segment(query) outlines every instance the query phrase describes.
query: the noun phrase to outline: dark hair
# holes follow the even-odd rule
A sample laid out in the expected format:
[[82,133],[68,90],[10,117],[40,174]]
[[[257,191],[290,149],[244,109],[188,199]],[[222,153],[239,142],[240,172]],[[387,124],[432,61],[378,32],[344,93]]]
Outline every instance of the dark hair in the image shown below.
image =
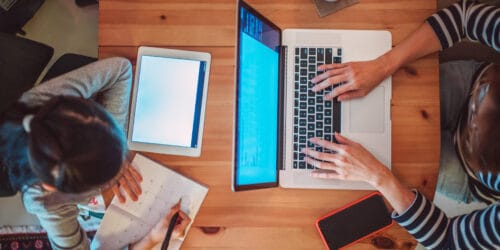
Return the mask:
[[[58,96],[53,98],[41,107],[29,108],[22,104],[7,113],[0,128],[0,135],[5,143],[0,144],[0,151],[9,164],[19,164],[27,161],[31,170],[41,182],[54,186],[59,191],[71,193],[78,193],[91,190],[108,181],[117,175],[126,156],[127,150],[124,133],[106,110],[94,101],[76,97]],[[23,128],[22,121],[25,115],[32,113],[34,116],[30,123],[30,131],[28,134]],[[15,144],[19,146],[11,149],[5,149],[6,146]]]

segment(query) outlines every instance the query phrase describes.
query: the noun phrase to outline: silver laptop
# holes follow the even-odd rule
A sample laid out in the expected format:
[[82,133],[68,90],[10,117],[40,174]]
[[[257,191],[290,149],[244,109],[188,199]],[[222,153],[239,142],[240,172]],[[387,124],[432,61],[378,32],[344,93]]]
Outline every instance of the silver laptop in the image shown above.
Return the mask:
[[232,187],[234,191],[281,186],[287,188],[360,189],[374,189],[370,185],[360,182],[318,179],[309,176],[314,167],[305,163],[300,150],[305,147],[314,148],[319,151],[330,152],[308,142],[309,138],[316,137],[335,142],[333,133],[338,132],[347,137],[362,144],[383,163],[390,168],[391,152],[391,122],[390,118],[391,78],[386,79],[366,97],[340,103],[335,100],[324,100],[324,95],[330,92],[336,85],[317,93],[310,90],[313,85],[309,80],[321,73],[317,69],[318,65],[373,59],[391,49],[391,34],[387,31],[290,29],[282,30],[244,2],[240,0],[238,10],[235,115]]

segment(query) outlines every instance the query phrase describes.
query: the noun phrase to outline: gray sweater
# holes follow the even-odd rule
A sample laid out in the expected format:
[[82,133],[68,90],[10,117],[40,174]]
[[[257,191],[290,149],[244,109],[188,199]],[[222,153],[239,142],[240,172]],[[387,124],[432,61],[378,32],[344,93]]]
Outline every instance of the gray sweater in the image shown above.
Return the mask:
[[[115,119],[126,133],[127,126],[130,92],[132,84],[132,66],[126,58],[111,58],[96,62],[50,80],[35,87],[22,95],[20,101],[29,106],[37,106],[49,101],[52,97],[62,95],[86,98],[95,98]],[[70,249],[85,250],[91,247],[85,233],[80,227],[77,219],[79,211],[76,205],[81,203],[86,204],[91,197],[101,193],[98,189],[90,192],[79,194],[73,194],[58,192],[48,192],[36,184],[23,189],[23,201],[27,211],[37,216],[41,224],[47,232],[53,249]]]
[[40,84],[23,94],[19,100],[29,106],[37,106],[46,102],[55,96],[61,95],[70,96],[75,96],[85,98],[95,98],[106,110],[110,112],[120,126],[127,132],[127,123],[130,94],[132,83],[132,68],[130,62],[124,58],[109,58],[90,64],[72,72],[62,75]]

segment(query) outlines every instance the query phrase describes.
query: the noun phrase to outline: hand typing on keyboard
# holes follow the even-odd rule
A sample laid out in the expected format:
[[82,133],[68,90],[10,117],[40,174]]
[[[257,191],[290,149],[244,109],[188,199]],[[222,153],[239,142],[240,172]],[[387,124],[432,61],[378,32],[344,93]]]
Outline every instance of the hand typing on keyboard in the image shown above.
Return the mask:
[[366,95],[393,72],[389,71],[387,66],[385,57],[382,56],[376,59],[368,61],[356,62],[341,63],[325,64],[317,67],[317,71],[325,71],[311,79],[311,81],[314,85],[312,91],[317,92],[329,87],[334,86],[341,82],[346,83],[335,88],[331,93],[325,95],[325,99],[330,100],[338,96],[338,101],[348,100],[353,98],[362,97]]
[[[319,152],[309,148],[304,148],[301,152],[305,154],[305,161],[319,169],[311,171],[311,176],[319,178],[338,179],[356,181],[365,181],[376,188],[384,178],[391,175],[391,172],[367,150],[360,144],[350,140],[335,132],[335,137],[338,143],[328,141],[317,138],[311,138],[309,141],[316,145],[334,152],[332,153]],[[323,170],[331,170],[329,171],[321,171]]]
[[315,147],[312,143],[308,143],[307,139],[314,137],[318,137],[330,141],[333,139],[333,132],[340,131],[340,103],[331,100],[327,100],[323,97],[332,91],[332,87],[325,88],[321,91],[313,92],[311,89],[315,86],[310,80],[314,78],[318,73],[317,67],[321,65],[335,63],[341,63],[342,59],[342,48],[336,47],[296,47],[294,61],[294,103],[293,110],[294,114],[293,135],[293,169],[299,169],[310,170],[315,168],[304,161],[304,154],[300,152],[304,148],[313,148],[317,151],[323,151],[322,147]]

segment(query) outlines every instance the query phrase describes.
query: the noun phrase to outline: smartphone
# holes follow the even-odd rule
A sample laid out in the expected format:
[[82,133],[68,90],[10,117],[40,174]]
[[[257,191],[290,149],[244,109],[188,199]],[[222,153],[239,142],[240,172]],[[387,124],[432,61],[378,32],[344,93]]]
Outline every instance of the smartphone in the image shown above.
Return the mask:
[[316,221],[316,226],[325,245],[329,249],[342,249],[354,243],[389,227],[394,223],[383,200],[382,195],[378,192],[374,192],[327,214]]

